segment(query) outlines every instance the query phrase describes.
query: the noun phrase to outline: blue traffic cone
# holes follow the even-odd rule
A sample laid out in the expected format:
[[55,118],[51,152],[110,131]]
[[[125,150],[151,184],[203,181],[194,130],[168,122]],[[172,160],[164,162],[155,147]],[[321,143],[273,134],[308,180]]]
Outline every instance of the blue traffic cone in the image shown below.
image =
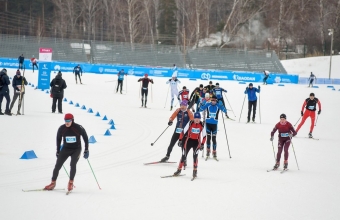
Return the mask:
[[92,108],[89,108],[87,112],[89,113],[93,113],[93,112]]
[[84,104],[81,108],[82,110],[86,110],[86,108]]
[[100,117],[100,113],[98,111],[95,116]]
[[113,123],[110,128],[110,129],[115,130],[116,129]]
[[77,103],[76,102],[75,107],[80,107],[79,103]]
[[104,135],[105,136],[111,136],[111,134],[109,130],[107,129]]
[[68,103],[72,105],[74,103],[71,101]]
[[111,119],[108,124],[112,124],[110,125],[114,124],[114,121]]
[[89,143],[96,143],[97,142],[94,136],[92,136],[94,135],[90,136],[89,141]]
[[107,115],[105,115],[102,120],[108,120],[106,116]]
[[66,102],[67,102],[67,99],[65,97],[63,101]]

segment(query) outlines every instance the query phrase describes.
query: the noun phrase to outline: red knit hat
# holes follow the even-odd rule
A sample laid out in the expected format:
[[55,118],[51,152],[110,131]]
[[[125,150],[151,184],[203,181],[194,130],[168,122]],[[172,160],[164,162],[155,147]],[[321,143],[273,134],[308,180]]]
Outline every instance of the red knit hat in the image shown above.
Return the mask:
[[64,120],[73,120],[74,118],[72,114],[71,113],[67,113],[66,115],[65,113]]

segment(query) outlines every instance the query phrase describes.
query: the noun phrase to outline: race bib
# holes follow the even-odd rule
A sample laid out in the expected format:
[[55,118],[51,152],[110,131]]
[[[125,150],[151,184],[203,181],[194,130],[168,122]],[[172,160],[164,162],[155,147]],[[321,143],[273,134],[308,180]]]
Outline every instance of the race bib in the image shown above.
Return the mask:
[[66,136],[65,139],[66,143],[76,143],[76,137],[74,136]]
[[314,108],[314,106],[308,106],[309,111],[310,110],[313,110]]
[[199,134],[200,133],[200,129],[198,128],[192,128],[191,132],[195,134]]
[[183,129],[181,128],[176,128],[176,133],[181,133]]
[[213,113],[209,112],[209,117],[211,118],[215,118],[216,117],[216,113]]
[[187,99],[188,97],[188,95],[183,95],[183,99]]
[[147,90],[147,88],[143,87],[143,90]]
[[288,137],[289,135],[289,133],[281,133],[281,135],[280,133],[281,137]]
[[216,91],[216,96],[220,96],[221,95],[221,91]]

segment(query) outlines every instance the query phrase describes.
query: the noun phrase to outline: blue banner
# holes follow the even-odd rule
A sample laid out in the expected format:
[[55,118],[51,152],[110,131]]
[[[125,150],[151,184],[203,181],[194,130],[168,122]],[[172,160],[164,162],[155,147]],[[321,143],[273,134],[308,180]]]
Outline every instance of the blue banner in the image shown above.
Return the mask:
[[39,65],[38,82],[38,89],[49,89],[50,87],[50,83],[51,67],[51,63],[49,62],[41,62]]

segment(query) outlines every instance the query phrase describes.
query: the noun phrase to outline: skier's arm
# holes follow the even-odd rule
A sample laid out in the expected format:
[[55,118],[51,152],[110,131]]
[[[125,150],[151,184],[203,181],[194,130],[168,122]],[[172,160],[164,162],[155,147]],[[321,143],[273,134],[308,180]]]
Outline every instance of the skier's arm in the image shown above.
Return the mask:
[[138,82],[142,81],[142,79],[141,77],[138,81]]
[[74,74],[75,72],[75,70],[77,67],[78,66],[74,67],[73,72]]
[[185,128],[183,130],[180,135],[179,140],[180,142],[182,140],[184,136],[187,132],[188,131],[190,126],[191,126],[192,122],[191,120],[190,122],[186,124]]
[[192,112],[188,109],[187,111],[188,113],[189,119],[190,121],[195,119],[194,118],[194,117]]
[[221,109],[221,111],[224,111],[222,112],[227,113],[227,110],[223,104],[222,101],[219,101],[218,104],[219,109]]
[[222,88],[222,91],[226,93],[227,93],[227,90],[226,90]]
[[248,94],[248,87],[246,87],[246,91],[245,89],[244,94]]
[[67,81],[63,80],[63,84],[62,88],[65,89],[67,88],[66,82]]
[[53,87],[54,85],[54,78],[50,83],[50,87]]
[[171,79],[170,79],[165,83],[168,84],[171,82]]
[[150,81],[153,85],[154,84],[153,79],[149,79],[149,83]]
[[255,91],[258,93],[260,93],[260,86],[257,87],[259,88],[255,88]]
[[180,109],[176,109],[175,113],[174,111],[173,113],[169,119],[169,121],[174,121],[177,116]]
[[209,105],[207,104],[203,104],[205,105],[201,105],[199,109],[199,112],[201,112],[208,108]]
[[180,91],[179,92],[177,97],[179,100],[182,93],[184,91],[182,90]]
[[82,75],[83,72],[81,67],[79,67],[80,72]]
[[58,153],[60,152],[60,148],[62,139],[62,127],[64,126],[60,126],[57,132],[56,141],[56,149]]
[[306,107],[307,103],[305,100],[302,106],[301,112],[303,112],[305,107]]
[[296,137],[297,133],[292,125],[290,123],[290,130],[294,137],[295,135]]
[[28,85],[28,83],[25,77],[23,77],[24,83],[24,85]]
[[201,141],[201,145],[204,145],[206,141],[206,130],[202,124],[202,130],[200,134]]
[[317,101],[319,111],[321,111],[321,103],[318,99],[318,103]]
[[277,130],[277,124],[276,124],[271,133],[271,136],[272,138]]
[[80,126],[81,132],[82,130],[81,135],[85,144],[85,151],[88,151],[88,147],[89,143],[88,140],[88,136],[85,130],[82,126]]

